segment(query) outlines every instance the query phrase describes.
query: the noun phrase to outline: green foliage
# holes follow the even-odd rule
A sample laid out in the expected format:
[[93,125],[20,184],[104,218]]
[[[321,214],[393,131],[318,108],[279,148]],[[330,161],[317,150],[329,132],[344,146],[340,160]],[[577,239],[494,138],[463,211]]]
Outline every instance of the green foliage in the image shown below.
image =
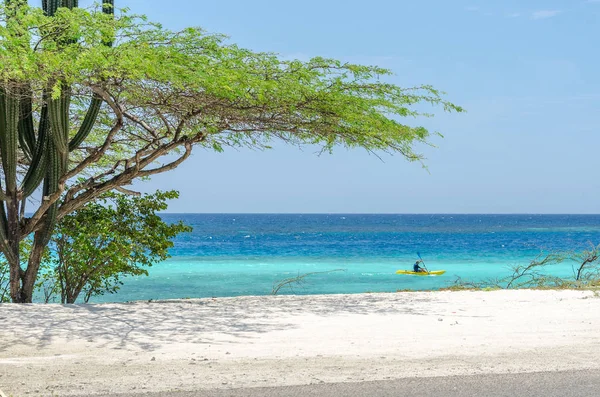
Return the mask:
[[[194,146],[222,152],[229,147],[271,148],[274,139],[295,145],[315,145],[327,153],[337,146],[400,154],[410,161],[422,160],[414,144],[429,144],[430,131],[412,121],[419,116],[432,116],[421,105],[430,105],[452,112],[463,112],[462,108],[444,99],[441,92],[428,85],[402,87],[389,83],[390,70],[317,57],[308,61],[284,60],[275,54],[254,52],[228,43],[223,35],[208,34],[198,27],[173,32],[140,16],[113,9],[114,1],[108,0],[88,9],[79,9],[77,0],[42,0],[42,8],[30,7],[25,0],[0,0],[0,147],[4,180],[0,187],[0,249],[11,262],[11,294],[15,302],[30,302],[43,251],[56,222],[115,189],[172,169],[189,157]],[[18,242],[34,233],[34,243],[25,269],[19,259]],[[29,210],[33,215],[25,216],[25,200],[37,190],[43,194],[38,207]]]
[[[401,152],[411,159],[419,158],[410,148],[413,141],[425,141],[430,133],[424,128],[400,124],[398,117],[426,115],[410,107],[420,102],[427,102],[451,111],[463,111],[459,107],[442,99],[438,90],[426,85],[404,89],[384,81],[391,71],[379,67],[358,65],[317,57],[307,62],[282,60],[274,54],[254,52],[225,43],[223,36],[208,34],[196,27],[173,33],[140,17],[121,13],[114,19],[100,8],[89,10],[59,8],[51,18],[36,8],[21,8],[18,28],[0,27],[0,79],[35,83],[37,87],[52,86],[52,97],[56,99],[65,87],[91,87],[96,85],[120,93],[120,101],[141,107],[145,122],[152,127],[163,123],[152,107],[157,107],[179,120],[185,115],[189,117],[180,134],[197,135],[199,130],[210,136],[202,145],[219,151],[224,146],[244,145],[264,147],[271,138],[280,138],[294,143],[322,145],[327,151],[337,144],[353,147]],[[114,37],[113,47],[104,45],[107,35]]]
[[124,276],[133,275],[147,275],[147,268],[169,257],[168,251],[173,245],[172,241],[179,233],[192,231],[190,227],[182,223],[166,224],[156,212],[167,209],[166,200],[178,198],[178,193],[174,191],[160,192],[136,197],[113,193],[106,194],[98,201],[87,205],[61,220],[51,241],[57,253],[51,261],[55,279],[61,292],[61,302],[66,303],[74,303],[82,292],[86,303],[92,296],[108,293],[114,293],[118,290]]

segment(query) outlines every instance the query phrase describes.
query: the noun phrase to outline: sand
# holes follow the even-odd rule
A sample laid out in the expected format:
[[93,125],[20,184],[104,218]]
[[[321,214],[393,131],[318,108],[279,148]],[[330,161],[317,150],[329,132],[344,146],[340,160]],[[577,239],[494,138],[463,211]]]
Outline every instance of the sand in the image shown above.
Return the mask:
[[249,297],[90,305],[0,305],[0,389],[7,395],[90,395],[111,393],[311,384],[325,382],[352,382],[410,377],[596,369],[600,369],[600,297],[589,291],[521,291],[408,292],[384,294]]

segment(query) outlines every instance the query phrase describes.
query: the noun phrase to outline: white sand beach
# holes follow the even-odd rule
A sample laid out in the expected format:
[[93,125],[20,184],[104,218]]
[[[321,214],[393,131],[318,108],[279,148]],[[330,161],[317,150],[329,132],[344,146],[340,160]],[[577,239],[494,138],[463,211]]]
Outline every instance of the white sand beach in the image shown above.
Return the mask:
[[0,305],[0,389],[7,395],[88,395],[138,391],[190,390],[392,379],[408,377],[551,371],[600,368],[600,297],[589,291],[521,291],[404,292],[400,293],[314,296],[269,296],[90,305]]

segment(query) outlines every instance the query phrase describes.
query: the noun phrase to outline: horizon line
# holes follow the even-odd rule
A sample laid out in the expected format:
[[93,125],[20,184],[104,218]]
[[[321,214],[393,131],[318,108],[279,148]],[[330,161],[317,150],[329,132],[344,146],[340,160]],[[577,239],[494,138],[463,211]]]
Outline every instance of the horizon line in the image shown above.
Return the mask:
[[450,212],[446,213],[438,212],[408,213],[380,212],[160,212],[160,214],[185,215],[533,215],[537,216],[542,215],[583,215],[598,216],[600,213],[531,213],[525,212],[503,213],[457,213]]

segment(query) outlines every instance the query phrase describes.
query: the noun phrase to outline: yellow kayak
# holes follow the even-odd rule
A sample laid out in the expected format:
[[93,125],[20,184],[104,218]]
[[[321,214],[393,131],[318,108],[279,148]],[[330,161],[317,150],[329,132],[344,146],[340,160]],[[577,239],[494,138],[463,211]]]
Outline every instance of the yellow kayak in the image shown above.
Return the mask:
[[417,272],[406,270],[398,270],[397,269],[396,274],[413,275],[423,276],[432,275],[441,275],[445,273],[447,271],[443,270],[436,270],[428,272]]

